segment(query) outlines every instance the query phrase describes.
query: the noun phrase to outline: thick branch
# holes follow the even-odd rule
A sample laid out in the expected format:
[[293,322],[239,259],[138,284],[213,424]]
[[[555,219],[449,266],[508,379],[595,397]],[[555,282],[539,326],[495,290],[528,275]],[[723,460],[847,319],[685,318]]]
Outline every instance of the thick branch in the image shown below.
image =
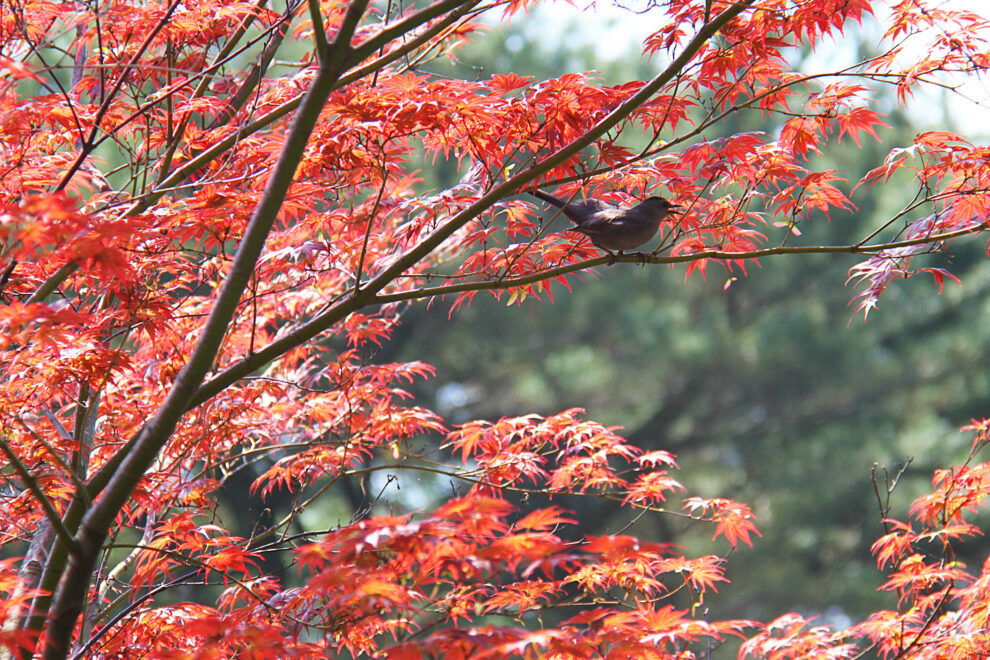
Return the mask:
[[189,401],[213,363],[241,297],[254,271],[268,235],[275,222],[313,129],[336,81],[352,59],[350,40],[367,6],[368,0],[355,0],[349,7],[328,57],[302,102],[265,189],[262,198],[249,221],[231,268],[192,353],[155,416],[142,428],[128,453],[110,479],[106,488],[83,518],[76,539],[80,551],[71,557],[48,618],[45,658],[64,659],[90,583],[97,558],[110,527],[143,475],[174,431],[186,409]]
[[[141,212],[167,193],[169,189],[234,145],[237,141],[286,115],[297,107],[301,101],[301,97],[284,104],[193,159],[163,181],[160,189],[145,196],[129,210],[128,214]],[[443,6],[463,4],[462,8],[454,10],[455,18],[449,21],[445,19],[403,47],[341,77],[332,85],[332,91],[370,74],[407,52],[406,46],[411,50],[441,31],[476,7],[479,0],[447,0]],[[329,321],[323,316],[314,320],[317,324],[312,328],[307,324],[307,331],[316,329],[301,341],[280,350],[281,343],[267,347],[264,353],[268,357],[260,360],[254,359],[258,354],[253,354],[248,363],[235,365],[247,370],[237,372],[246,375],[256,368],[250,365],[263,365],[284,352],[317,335],[351,311],[347,310],[340,316],[335,316]],[[125,446],[103,465],[88,481],[90,495],[94,496],[101,492],[111,477],[117,470],[123,457],[128,454],[135,440],[133,436]],[[429,7],[407,19],[418,18],[407,25],[410,30],[428,21],[435,12]],[[72,264],[66,264],[70,269],[60,278],[53,277],[48,279],[56,282],[49,287],[46,281],[45,296],[77,268]],[[188,408],[194,408],[204,401],[198,394]]]

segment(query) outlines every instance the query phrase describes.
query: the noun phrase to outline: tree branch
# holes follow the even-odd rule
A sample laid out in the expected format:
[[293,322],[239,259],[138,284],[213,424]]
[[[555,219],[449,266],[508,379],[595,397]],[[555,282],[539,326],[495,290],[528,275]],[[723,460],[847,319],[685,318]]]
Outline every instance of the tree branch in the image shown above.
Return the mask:
[[276,220],[316,122],[335,83],[352,59],[350,40],[368,4],[368,0],[354,0],[349,6],[328,58],[303,99],[260,201],[247,225],[229,274],[220,291],[188,361],[178,375],[164,402],[151,420],[144,425],[93,507],[85,514],[75,538],[80,552],[72,554],[48,616],[44,656],[49,660],[66,658],[73,630],[80,614],[100,550],[110,527],[143,475],[174,431],[187,408],[188,402],[211,367],[245,288],[253,273],[267,237]]
[[714,249],[674,256],[659,256],[643,254],[625,254],[612,257],[600,257],[590,260],[540,271],[526,275],[506,279],[461,283],[375,296],[375,302],[379,304],[422,299],[468,291],[501,290],[524,286],[592,267],[620,262],[642,264],[674,264],[710,259],[724,261],[760,258],[779,255],[800,254],[875,254],[888,250],[942,241],[990,230],[990,222],[974,226],[934,235],[880,244],[862,245],[857,244],[837,246],[781,246],[745,252],[733,252]]

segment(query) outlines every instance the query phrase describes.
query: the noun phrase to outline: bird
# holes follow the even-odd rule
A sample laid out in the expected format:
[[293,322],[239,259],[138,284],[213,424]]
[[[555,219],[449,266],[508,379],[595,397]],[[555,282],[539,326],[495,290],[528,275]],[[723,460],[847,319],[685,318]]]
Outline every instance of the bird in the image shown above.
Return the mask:
[[662,221],[681,207],[661,197],[653,196],[630,208],[624,208],[596,199],[566,202],[559,198],[539,190],[529,190],[532,195],[559,208],[575,225],[567,230],[580,233],[588,237],[594,245],[614,256],[639,247],[655,236]]

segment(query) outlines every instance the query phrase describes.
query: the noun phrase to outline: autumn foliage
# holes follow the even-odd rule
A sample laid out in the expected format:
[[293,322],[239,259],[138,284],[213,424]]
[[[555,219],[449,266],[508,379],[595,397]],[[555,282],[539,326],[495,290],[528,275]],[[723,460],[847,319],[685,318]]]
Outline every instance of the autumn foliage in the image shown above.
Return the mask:
[[[676,456],[635,446],[576,410],[454,425],[409,398],[408,383],[435,375],[426,362],[382,363],[374,358],[415,300],[455,313],[484,291],[517,304],[579,288],[578,273],[611,260],[578,235],[550,231],[526,190],[537,187],[624,203],[659,192],[687,209],[667,219],[651,252],[617,261],[681,265],[703,277],[715,263],[739,275],[758,258],[815,252],[863,255],[849,278],[860,285],[855,308],[867,316],[894,279],[927,272],[939,283],[953,275],[923,259],[989,227],[990,151],[960,135],[930,131],[898,145],[859,182],[817,166],[816,156],[833,143],[883,139],[886,123],[872,101],[887,86],[903,104],[949,75],[985,75],[990,66],[987,20],[925,0],[668,0],[646,15],[657,27],[642,49],[659,71],[653,79],[608,86],[582,72],[542,81],[507,73],[471,81],[431,74],[427,63],[450,56],[487,21],[496,24],[529,8],[516,0],[442,0],[429,4],[311,1],[63,3],[33,0],[0,8],[0,440],[3,485],[0,642],[10,657],[320,658],[342,653],[404,657],[702,658],[730,638],[750,658],[851,658],[868,649],[884,658],[972,658],[990,655],[990,567],[963,567],[953,548],[981,530],[969,520],[990,495],[990,464],[979,462],[989,423],[973,422],[974,450],[967,464],[941,470],[906,518],[891,510],[874,551],[898,606],[841,630],[790,613],[770,622],[708,620],[703,604],[719,595],[730,549],[759,542],[751,508],[726,498],[702,498],[678,482]],[[309,529],[301,520],[325,492],[348,478],[381,470],[446,474],[460,489],[431,510],[356,515],[331,529]],[[588,536],[554,496],[594,497],[648,516],[674,516],[708,525],[722,555],[689,556],[679,547],[626,535]],[[803,243],[801,227],[856,208],[853,195],[882,195],[891,185],[917,193],[902,211],[841,246]],[[251,494],[292,499],[287,516],[256,525],[249,539],[232,534],[217,514],[219,494],[239,471],[254,474]],[[841,70],[796,70],[789,62],[795,49],[821,47],[876,19],[885,33],[880,54]],[[756,109],[780,130],[721,136],[717,128],[730,116]],[[427,186],[421,173],[438,162],[457,163],[462,179],[447,189]],[[206,584],[191,601],[180,586]]]

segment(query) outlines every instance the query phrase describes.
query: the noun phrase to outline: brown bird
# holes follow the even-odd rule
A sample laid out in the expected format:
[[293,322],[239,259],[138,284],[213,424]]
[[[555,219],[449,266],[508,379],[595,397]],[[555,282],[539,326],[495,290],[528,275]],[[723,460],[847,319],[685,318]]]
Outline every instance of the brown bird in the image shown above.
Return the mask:
[[576,225],[566,230],[578,232],[588,237],[594,245],[610,253],[622,253],[637,248],[653,238],[656,234],[662,221],[680,207],[661,197],[653,196],[630,208],[624,208],[596,199],[566,202],[561,199],[538,190],[531,190],[531,194],[559,208]]

